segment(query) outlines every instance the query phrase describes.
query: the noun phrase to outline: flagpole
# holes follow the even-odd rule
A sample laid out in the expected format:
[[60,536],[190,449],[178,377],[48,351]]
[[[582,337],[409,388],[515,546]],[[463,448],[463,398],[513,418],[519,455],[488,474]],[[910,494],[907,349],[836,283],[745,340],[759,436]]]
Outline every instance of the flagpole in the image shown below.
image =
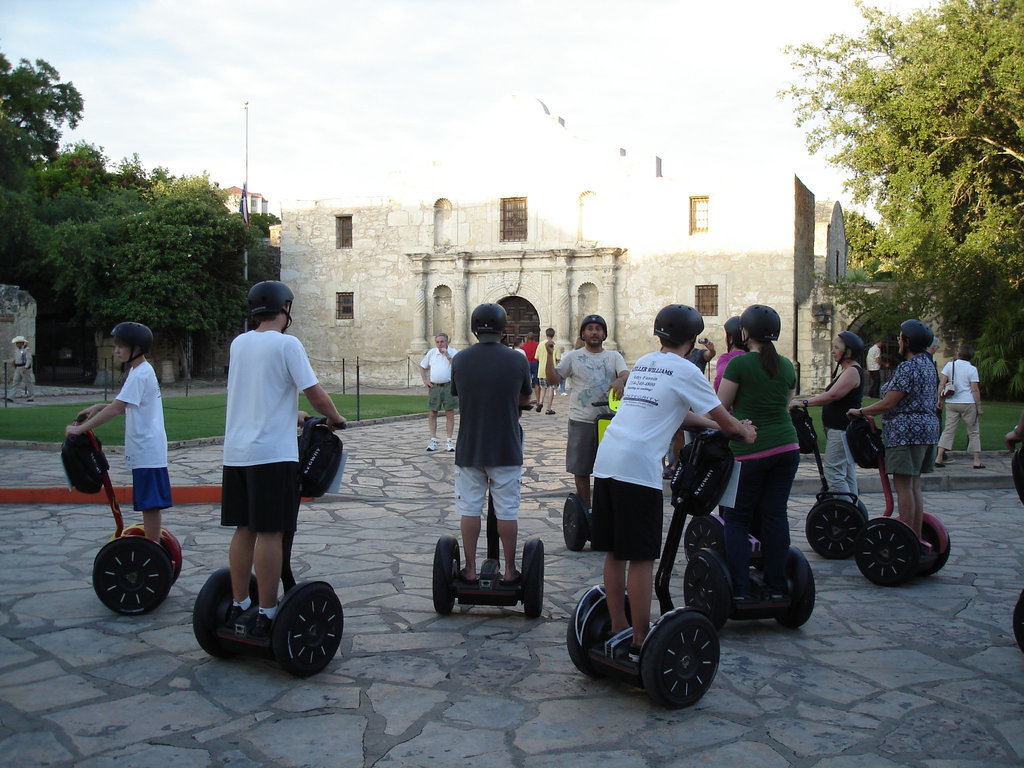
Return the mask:
[[[245,165],[244,186],[243,196],[247,195],[248,171],[248,107],[249,101],[244,101],[245,123],[245,154],[244,161]],[[244,278],[248,283],[248,254],[247,249],[244,252]],[[248,201],[244,200],[245,205],[248,206]],[[247,207],[246,213],[249,212]]]

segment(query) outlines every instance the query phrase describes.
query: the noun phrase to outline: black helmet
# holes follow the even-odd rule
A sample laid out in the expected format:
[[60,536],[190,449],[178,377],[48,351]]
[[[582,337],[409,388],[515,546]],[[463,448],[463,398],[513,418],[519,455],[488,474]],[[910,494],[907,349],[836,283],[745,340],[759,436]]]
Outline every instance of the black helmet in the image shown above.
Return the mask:
[[[504,332],[507,321],[507,316],[503,307],[498,304],[486,303],[477,306],[473,311],[471,317],[471,329],[480,341],[497,341]],[[495,338],[481,339],[481,335]]]
[[734,316],[725,322],[724,327],[724,331],[728,338],[727,344],[730,338],[732,346],[738,349],[746,350],[746,346],[742,339],[741,324],[741,320],[739,316]]
[[761,342],[778,340],[781,328],[781,321],[778,314],[773,308],[763,305],[752,305],[743,312],[740,318],[741,327],[747,330],[750,339]]
[[597,314],[590,314],[583,318],[580,324],[579,336],[581,337],[585,328],[588,324],[595,323],[599,324],[602,328],[606,339],[608,335],[608,330],[607,325],[603,317]]
[[285,311],[285,305],[294,299],[293,293],[286,284],[278,281],[263,281],[252,286],[248,294],[248,303],[251,316],[263,313],[279,313]]
[[906,340],[909,351],[913,353],[920,353],[925,351],[931,343],[934,337],[932,330],[920,320],[914,319],[908,319],[901,324],[900,329],[902,337]]
[[[140,323],[134,322],[121,322],[114,327],[110,335],[116,339],[121,340],[132,349],[139,347],[142,355],[148,354],[152,346],[153,338],[152,333],[148,327]],[[138,356],[133,354],[131,360]]]
[[841,339],[845,347],[844,358],[857,359],[864,351],[865,346],[863,340],[856,334],[850,331],[843,331],[838,334],[838,338]]
[[676,304],[664,307],[658,312],[654,324],[654,335],[674,346],[678,346],[687,342],[692,342],[704,328],[704,320],[698,311],[689,306]]

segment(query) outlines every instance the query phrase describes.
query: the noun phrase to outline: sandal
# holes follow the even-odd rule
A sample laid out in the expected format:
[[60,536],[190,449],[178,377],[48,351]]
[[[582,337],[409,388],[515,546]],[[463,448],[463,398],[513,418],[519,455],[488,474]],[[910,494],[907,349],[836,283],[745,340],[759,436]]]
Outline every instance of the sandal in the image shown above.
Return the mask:
[[514,571],[511,579],[506,579],[502,578],[500,582],[502,586],[513,586],[519,583],[521,579],[521,573],[518,571]]
[[984,469],[986,465],[984,464],[980,464],[976,465],[973,465],[973,469]]
[[457,577],[459,580],[467,584],[474,584],[478,583],[479,579],[478,578],[470,579],[466,577],[465,572],[465,567],[458,572]]
[[935,468],[936,467],[944,467],[946,466],[945,462],[940,461],[936,460],[934,463]]

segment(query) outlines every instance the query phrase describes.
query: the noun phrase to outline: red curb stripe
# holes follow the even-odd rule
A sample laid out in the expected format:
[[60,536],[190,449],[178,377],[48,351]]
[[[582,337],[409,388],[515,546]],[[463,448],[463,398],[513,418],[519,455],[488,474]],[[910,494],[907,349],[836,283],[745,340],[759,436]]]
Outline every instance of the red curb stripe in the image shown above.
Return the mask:
[[[33,503],[62,504],[105,503],[107,498],[102,493],[86,494],[78,491],[52,487],[50,488],[0,488],[0,504]],[[221,499],[221,486],[188,486],[172,488],[172,500],[174,505],[204,503],[219,503]],[[115,496],[119,504],[132,504],[132,487],[114,487]]]

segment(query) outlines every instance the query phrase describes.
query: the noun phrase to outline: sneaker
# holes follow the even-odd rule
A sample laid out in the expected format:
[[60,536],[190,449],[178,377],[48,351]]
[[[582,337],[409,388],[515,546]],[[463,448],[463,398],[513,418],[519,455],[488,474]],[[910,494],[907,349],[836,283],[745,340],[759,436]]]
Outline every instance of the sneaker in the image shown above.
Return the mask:
[[438,442],[436,438],[431,438],[426,449],[429,452],[438,451]]
[[451,438],[446,439],[446,452],[454,452],[456,449],[454,440]]
[[631,642],[627,654],[627,659],[632,663],[638,663],[640,656],[641,646]]
[[227,624],[234,624],[237,620],[244,612],[241,606],[232,603],[227,610],[226,621]]
[[264,638],[269,637],[272,621],[265,613],[258,613],[250,625],[249,632],[250,636],[254,638]]

